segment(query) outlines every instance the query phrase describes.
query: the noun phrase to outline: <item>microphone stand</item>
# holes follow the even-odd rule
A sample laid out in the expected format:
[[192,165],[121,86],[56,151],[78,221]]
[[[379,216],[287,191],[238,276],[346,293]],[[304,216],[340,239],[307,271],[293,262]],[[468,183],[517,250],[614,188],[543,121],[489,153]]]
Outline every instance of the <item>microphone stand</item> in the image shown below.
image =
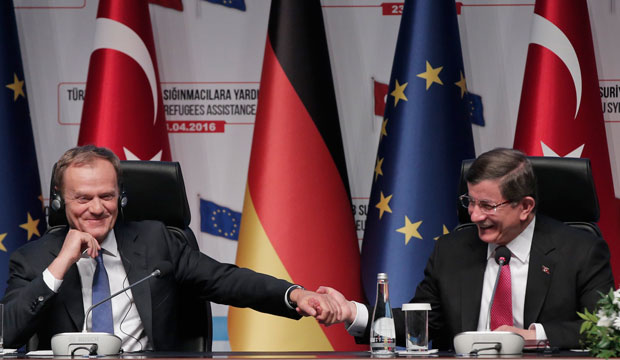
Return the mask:
[[468,331],[457,334],[454,339],[454,348],[457,355],[466,355],[470,356],[487,355],[517,355],[522,353],[525,342],[521,335],[508,331],[490,331],[490,325],[491,311],[495,294],[503,266],[509,263],[511,254],[506,247],[502,246],[497,248],[495,258],[499,267],[489,305],[487,318],[486,331]]
[[101,332],[87,332],[87,319],[93,308],[94,308],[141,283],[154,277],[160,277],[162,273],[167,273],[169,266],[163,263],[159,267],[165,270],[156,269],[146,277],[124,288],[104,299],[89,307],[85,314],[82,332],[67,332],[54,335],[51,340],[52,352],[54,356],[64,356],[85,355],[89,356],[96,355],[115,355],[120,353],[122,340],[119,337],[113,334]]
[[150,274],[146,277],[134,283],[127,287],[120,290],[106,298],[90,306],[87,311],[84,319],[82,332],[84,333],[88,332],[87,329],[87,320],[89,315],[94,308],[110,300],[120,294],[145,281],[146,281],[153,277],[159,277],[161,273],[160,269],[156,269]]

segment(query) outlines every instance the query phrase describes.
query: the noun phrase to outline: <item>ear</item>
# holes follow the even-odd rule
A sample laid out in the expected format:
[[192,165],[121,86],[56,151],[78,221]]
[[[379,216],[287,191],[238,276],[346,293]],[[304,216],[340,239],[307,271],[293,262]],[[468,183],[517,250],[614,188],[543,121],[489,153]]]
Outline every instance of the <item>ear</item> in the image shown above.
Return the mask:
[[527,196],[522,199],[520,203],[522,208],[520,214],[520,219],[523,221],[527,220],[533,211],[535,207],[536,203],[534,198],[530,196]]

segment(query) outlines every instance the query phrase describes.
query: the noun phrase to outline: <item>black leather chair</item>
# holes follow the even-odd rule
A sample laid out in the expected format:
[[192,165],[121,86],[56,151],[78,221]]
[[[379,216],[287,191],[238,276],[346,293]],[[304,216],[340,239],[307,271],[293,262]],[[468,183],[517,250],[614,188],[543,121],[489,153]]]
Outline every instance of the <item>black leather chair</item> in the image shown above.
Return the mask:
[[[195,235],[189,227],[191,216],[180,166],[178,162],[132,161],[121,161],[122,177],[122,187],[128,199],[127,205],[119,213],[118,221],[158,220],[164,223],[172,234],[184,240],[195,250],[199,250]],[[198,352],[211,351],[212,341],[212,324],[210,303],[198,299],[187,292],[180,295],[180,299],[187,299],[180,310],[180,319],[179,323],[184,325],[180,331],[183,342],[179,347],[178,351],[194,351]],[[49,223],[48,232],[57,230],[68,224],[64,211],[53,211],[50,202]],[[53,194],[53,181],[50,188],[50,194]],[[52,177],[55,171],[54,165]]]
[[[602,236],[599,228],[596,223],[599,219],[599,205],[591,171],[590,160],[577,158],[541,157],[528,157],[531,162],[537,179],[538,193],[537,212],[556,219],[574,227],[588,231],[598,236]],[[463,161],[459,188],[459,194],[467,194],[467,184],[465,178],[467,172],[473,161],[472,159]],[[460,225],[457,226],[456,230],[472,225],[467,209],[457,204],[459,220]]]

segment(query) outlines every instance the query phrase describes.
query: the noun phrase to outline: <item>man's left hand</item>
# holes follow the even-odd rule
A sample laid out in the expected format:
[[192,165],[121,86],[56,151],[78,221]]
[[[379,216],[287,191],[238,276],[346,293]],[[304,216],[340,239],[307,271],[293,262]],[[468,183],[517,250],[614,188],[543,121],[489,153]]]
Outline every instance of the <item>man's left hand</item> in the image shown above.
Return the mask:
[[503,325],[493,330],[496,331],[507,331],[519,334],[520,335],[527,341],[528,340],[536,340],[536,331],[535,329],[529,330],[518,328],[513,326]]

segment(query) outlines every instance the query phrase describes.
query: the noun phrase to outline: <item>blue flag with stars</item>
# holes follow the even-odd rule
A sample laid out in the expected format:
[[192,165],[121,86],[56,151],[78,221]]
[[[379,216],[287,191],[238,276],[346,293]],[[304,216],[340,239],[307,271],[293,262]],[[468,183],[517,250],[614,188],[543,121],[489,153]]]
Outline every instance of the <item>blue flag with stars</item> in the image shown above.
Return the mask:
[[24,77],[12,0],[2,0],[0,4],[0,80],[0,168],[2,172],[0,179],[0,198],[2,202],[0,209],[0,296],[4,295],[8,273],[8,266],[10,253],[28,241],[39,238],[46,228],[43,212],[43,200],[33,138],[32,128],[28,110]]
[[207,1],[216,4],[224,5],[224,6],[237,9],[242,11],[246,11],[246,9],[245,0],[205,0]]
[[457,199],[461,161],[475,156],[469,112],[466,83],[463,66],[455,2],[451,0],[406,0],[400,26],[374,173],[362,251],[362,277],[367,298],[372,304],[375,300],[377,272],[386,272],[389,278],[391,303],[395,308],[407,302],[414,296],[416,287],[423,278],[423,271],[434,246],[435,239],[451,230],[457,223]]
[[200,199],[201,232],[203,232],[233,240],[238,240],[241,217],[241,213],[207,200]]

